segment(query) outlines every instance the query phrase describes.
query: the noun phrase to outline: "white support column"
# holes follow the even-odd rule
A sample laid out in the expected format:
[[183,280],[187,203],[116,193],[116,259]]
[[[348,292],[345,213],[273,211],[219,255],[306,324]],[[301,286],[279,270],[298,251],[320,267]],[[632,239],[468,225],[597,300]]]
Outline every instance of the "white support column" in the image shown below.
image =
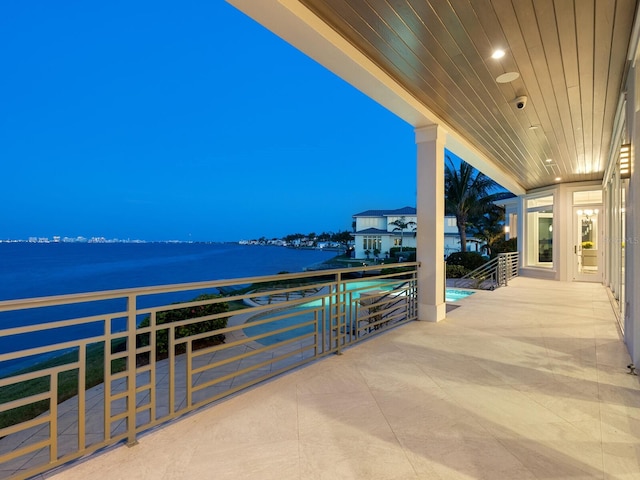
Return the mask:
[[640,288],[640,153],[640,71],[636,65],[630,71],[629,77],[635,80],[628,85],[627,93],[628,122],[631,135],[631,176],[628,187],[626,207],[625,270],[625,297],[626,301],[625,316],[625,342],[629,350],[633,363],[640,365],[640,296],[638,292]]
[[446,314],[445,292],[444,245],[444,202],[445,198],[444,185],[444,151],[446,131],[438,125],[434,125],[415,129],[417,152],[417,259],[421,264],[418,273],[418,320],[437,322],[444,319]]

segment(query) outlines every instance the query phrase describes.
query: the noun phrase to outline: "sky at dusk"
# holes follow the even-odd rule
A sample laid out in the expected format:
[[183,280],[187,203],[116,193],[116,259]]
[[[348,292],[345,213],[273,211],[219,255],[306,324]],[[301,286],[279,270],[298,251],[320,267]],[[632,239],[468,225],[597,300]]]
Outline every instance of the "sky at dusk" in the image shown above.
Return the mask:
[[301,233],[351,230],[352,215],[364,210],[416,206],[415,149],[413,128],[223,1],[113,1],[105,2],[25,0],[0,2],[0,160],[2,168],[0,195],[0,239],[22,239],[30,237],[75,236],[164,240],[227,241]]

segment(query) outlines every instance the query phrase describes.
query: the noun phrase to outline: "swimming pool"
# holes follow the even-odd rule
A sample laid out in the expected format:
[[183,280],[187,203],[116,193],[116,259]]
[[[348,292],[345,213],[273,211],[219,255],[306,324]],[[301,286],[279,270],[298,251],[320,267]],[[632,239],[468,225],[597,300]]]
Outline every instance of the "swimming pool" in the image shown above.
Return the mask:
[[471,295],[476,292],[465,290],[451,289],[447,288],[445,292],[445,302],[454,302],[467,297]]
[[[326,307],[328,297],[324,297],[289,308],[289,312],[297,311],[295,315],[283,315],[283,311],[276,311],[256,316],[247,321],[243,330],[248,337],[254,337],[259,336],[297,325],[312,322],[314,323],[283,332],[278,332],[258,340],[261,344],[270,345],[315,332],[315,322],[323,318],[328,319],[328,315],[322,314]],[[370,280],[346,283],[346,292],[349,297],[348,302],[352,302],[360,298],[361,294],[375,290],[386,290],[391,291],[399,287],[399,283],[380,280]],[[447,288],[445,294],[445,302],[454,302],[472,295],[474,291]],[[257,325],[252,323],[274,318],[273,322],[264,323]],[[286,317],[274,320],[278,316]]]
[[[388,282],[377,280],[370,281],[360,281],[347,284],[347,291],[353,291],[353,298],[355,299],[359,298],[361,292],[365,292],[369,290],[392,290],[397,287],[392,285]],[[445,302],[455,302],[471,295],[476,292],[466,290],[447,288],[445,291]]]

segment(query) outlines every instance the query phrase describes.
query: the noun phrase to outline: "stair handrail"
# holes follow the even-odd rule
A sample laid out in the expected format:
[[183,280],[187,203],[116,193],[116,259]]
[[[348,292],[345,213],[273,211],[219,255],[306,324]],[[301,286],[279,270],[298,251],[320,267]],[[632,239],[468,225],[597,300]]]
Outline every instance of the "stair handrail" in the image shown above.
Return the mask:
[[479,288],[481,284],[488,282],[489,289],[493,289],[499,287],[508,285],[508,281],[518,275],[518,264],[519,256],[518,252],[509,252],[505,253],[501,253],[489,261],[468,273],[455,281],[456,286],[460,286],[460,283],[466,280],[471,281],[475,281],[475,288]]

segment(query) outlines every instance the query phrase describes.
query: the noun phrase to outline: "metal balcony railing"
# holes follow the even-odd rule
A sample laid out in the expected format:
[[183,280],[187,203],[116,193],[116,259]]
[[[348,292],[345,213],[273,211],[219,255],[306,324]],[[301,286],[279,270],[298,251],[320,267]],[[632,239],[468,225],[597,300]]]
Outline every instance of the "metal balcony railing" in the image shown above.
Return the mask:
[[458,279],[453,279],[454,287],[490,290],[503,286],[507,286],[510,280],[518,275],[519,256],[518,252],[511,252],[507,253],[502,253],[488,262]]
[[388,268],[378,266],[198,283],[160,286],[0,302],[0,478],[27,478],[120,441],[133,445],[141,432],[277,375],[341,350],[363,339],[417,318],[417,263],[406,263]]

